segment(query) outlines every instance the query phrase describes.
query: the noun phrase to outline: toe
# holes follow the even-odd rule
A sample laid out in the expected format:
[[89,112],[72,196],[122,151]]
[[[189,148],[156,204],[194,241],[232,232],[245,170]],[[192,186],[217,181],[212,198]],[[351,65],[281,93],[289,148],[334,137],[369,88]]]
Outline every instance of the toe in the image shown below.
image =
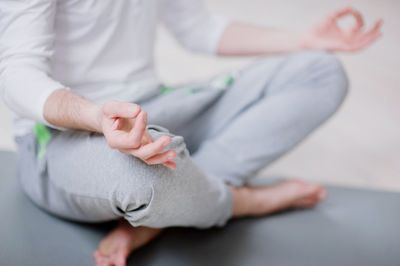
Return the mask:
[[119,250],[112,254],[111,254],[107,257],[108,261],[109,264],[106,265],[108,266],[108,265],[114,266],[126,266],[127,262],[127,259],[129,255],[129,252],[127,252],[124,250]]
[[96,266],[97,264],[98,266],[102,264],[103,260],[103,256],[101,255],[99,251],[96,250],[93,254],[93,256],[96,262]]
[[113,266],[112,261],[111,263],[110,257],[106,256],[105,256],[98,250],[96,250],[93,254],[94,258],[96,262],[96,266]]
[[315,185],[310,185],[309,187],[305,188],[305,189],[300,197],[294,202],[293,206],[299,208],[311,208],[315,206],[326,196],[326,192],[325,189],[319,186]]
[[296,208],[311,208],[315,206],[318,202],[315,198],[310,198],[308,199],[304,199],[300,200],[293,204],[293,207]]
[[319,200],[324,200],[327,196],[328,194],[325,188],[323,188],[319,191],[318,196]]
[[115,254],[115,265],[118,266],[126,266],[127,259],[129,255],[129,250],[120,250],[119,252]]
[[117,258],[115,261],[115,266],[126,266],[126,259],[124,258]]
[[100,257],[96,258],[96,266],[112,266],[111,262],[110,262],[109,258],[105,257]]

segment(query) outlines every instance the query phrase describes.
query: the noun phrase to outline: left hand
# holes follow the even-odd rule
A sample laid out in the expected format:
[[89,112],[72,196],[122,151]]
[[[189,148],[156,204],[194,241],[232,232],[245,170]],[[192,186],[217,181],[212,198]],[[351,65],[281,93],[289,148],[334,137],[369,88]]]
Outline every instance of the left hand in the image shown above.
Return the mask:
[[[364,22],[361,13],[350,7],[345,8],[335,12],[319,23],[302,37],[302,46],[307,49],[315,49],[331,51],[349,51],[347,52],[362,50],[370,45],[382,35],[380,30],[383,22],[381,19],[375,22],[374,26],[368,30],[363,30]],[[343,29],[338,24],[339,20],[348,16],[355,18],[355,26],[351,29]]]

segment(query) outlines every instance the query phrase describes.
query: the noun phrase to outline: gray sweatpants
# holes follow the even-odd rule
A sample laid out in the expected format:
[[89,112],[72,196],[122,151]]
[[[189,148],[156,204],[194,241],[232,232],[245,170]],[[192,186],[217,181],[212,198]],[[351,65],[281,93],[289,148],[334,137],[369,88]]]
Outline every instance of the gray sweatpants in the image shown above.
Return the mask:
[[24,191],[37,205],[54,214],[71,220],[94,222],[107,221],[123,217],[134,226],[164,227],[173,226],[207,227],[217,225],[224,225],[231,216],[232,200],[227,184],[241,186],[259,170],[272,162],[291,149],[333,114],[341,104],[347,92],[347,78],[339,61],[332,54],[308,52],[258,60],[250,66],[235,72],[235,80],[221,78],[168,90],[153,98],[139,103],[149,114],[149,131],[154,139],[166,134],[173,136],[171,147],[177,151],[177,169],[173,171],[163,166],[150,166],[131,156],[123,154],[108,147],[102,135],[87,132],[50,130],[52,135],[44,157],[37,156],[39,146],[33,134],[17,138],[19,153],[19,177]]

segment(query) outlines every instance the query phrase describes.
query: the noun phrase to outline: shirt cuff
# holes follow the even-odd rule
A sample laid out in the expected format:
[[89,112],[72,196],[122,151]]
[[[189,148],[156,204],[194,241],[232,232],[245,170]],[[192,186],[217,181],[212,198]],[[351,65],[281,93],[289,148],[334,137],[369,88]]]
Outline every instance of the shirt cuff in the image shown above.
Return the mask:
[[209,34],[208,36],[209,36],[207,44],[207,50],[206,52],[210,54],[216,54],[218,49],[218,47],[221,37],[223,33],[227,27],[231,22],[231,20],[225,17],[220,15],[212,14],[210,20],[211,20],[212,30]]
[[23,69],[13,70],[9,70],[4,73],[2,85],[4,92],[4,99],[8,106],[18,115],[22,117],[31,119],[38,122],[51,126],[44,118],[44,106],[48,97],[56,90],[65,88],[65,86],[49,77],[45,73],[30,69],[29,70]]
[[67,130],[64,128],[58,127],[51,124],[44,118],[44,109],[46,102],[48,98],[55,90],[62,89],[70,90],[70,88],[66,87],[56,81],[51,80],[47,81],[47,84],[42,84],[45,85],[49,86],[43,88],[47,88],[41,92],[38,96],[37,105],[37,110],[34,112],[38,114],[37,121],[46,125],[52,128],[60,130]]

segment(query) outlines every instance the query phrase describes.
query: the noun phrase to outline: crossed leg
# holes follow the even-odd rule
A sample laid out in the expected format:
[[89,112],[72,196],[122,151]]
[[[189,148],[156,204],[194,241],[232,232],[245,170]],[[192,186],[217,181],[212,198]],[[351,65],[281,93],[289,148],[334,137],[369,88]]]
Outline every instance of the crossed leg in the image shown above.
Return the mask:
[[[185,125],[178,134],[183,135],[194,153],[193,157],[198,166],[207,173],[222,179],[229,183],[233,198],[233,217],[254,216],[262,216],[290,208],[306,208],[313,207],[327,195],[323,187],[303,181],[294,179],[272,186],[251,187],[243,186],[247,179],[262,167],[268,165],[293,147],[333,114],[343,101],[347,87],[347,81],[342,68],[333,56],[320,53],[307,53],[288,57],[283,57],[274,62],[262,62],[244,73],[234,86],[227,91],[212,107],[207,109],[190,125]],[[160,229],[154,229],[143,227],[134,228],[121,221],[121,224],[101,242],[95,256],[98,265],[125,265],[127,256],[134,250],[146,244],[160,233]],[[155,101],[156,105],[168,105],[168,97],[162,103]],[[156,122],[167,127],[168,123],[161,120]],[[176,95],[171,95],[171,99],[177,99]],[[178,126],[175,130],[180,131]]]
[[[308,183],[301,180],[294,179],[271,186],[231,188],[233,197],[233,218],[249,216],[264,216],[273,213],[291,208],[309,208],[313,207],[326,197],[326,192],[324,188],[315,184]],[[144,227],[132,227],[126,220],[120,220],[118,226],[107,235],[100,243],[97,250],[93,254],[98,266],[125,266],[129,255],[135,250],[147,244],[161,233],[163,229]]]

